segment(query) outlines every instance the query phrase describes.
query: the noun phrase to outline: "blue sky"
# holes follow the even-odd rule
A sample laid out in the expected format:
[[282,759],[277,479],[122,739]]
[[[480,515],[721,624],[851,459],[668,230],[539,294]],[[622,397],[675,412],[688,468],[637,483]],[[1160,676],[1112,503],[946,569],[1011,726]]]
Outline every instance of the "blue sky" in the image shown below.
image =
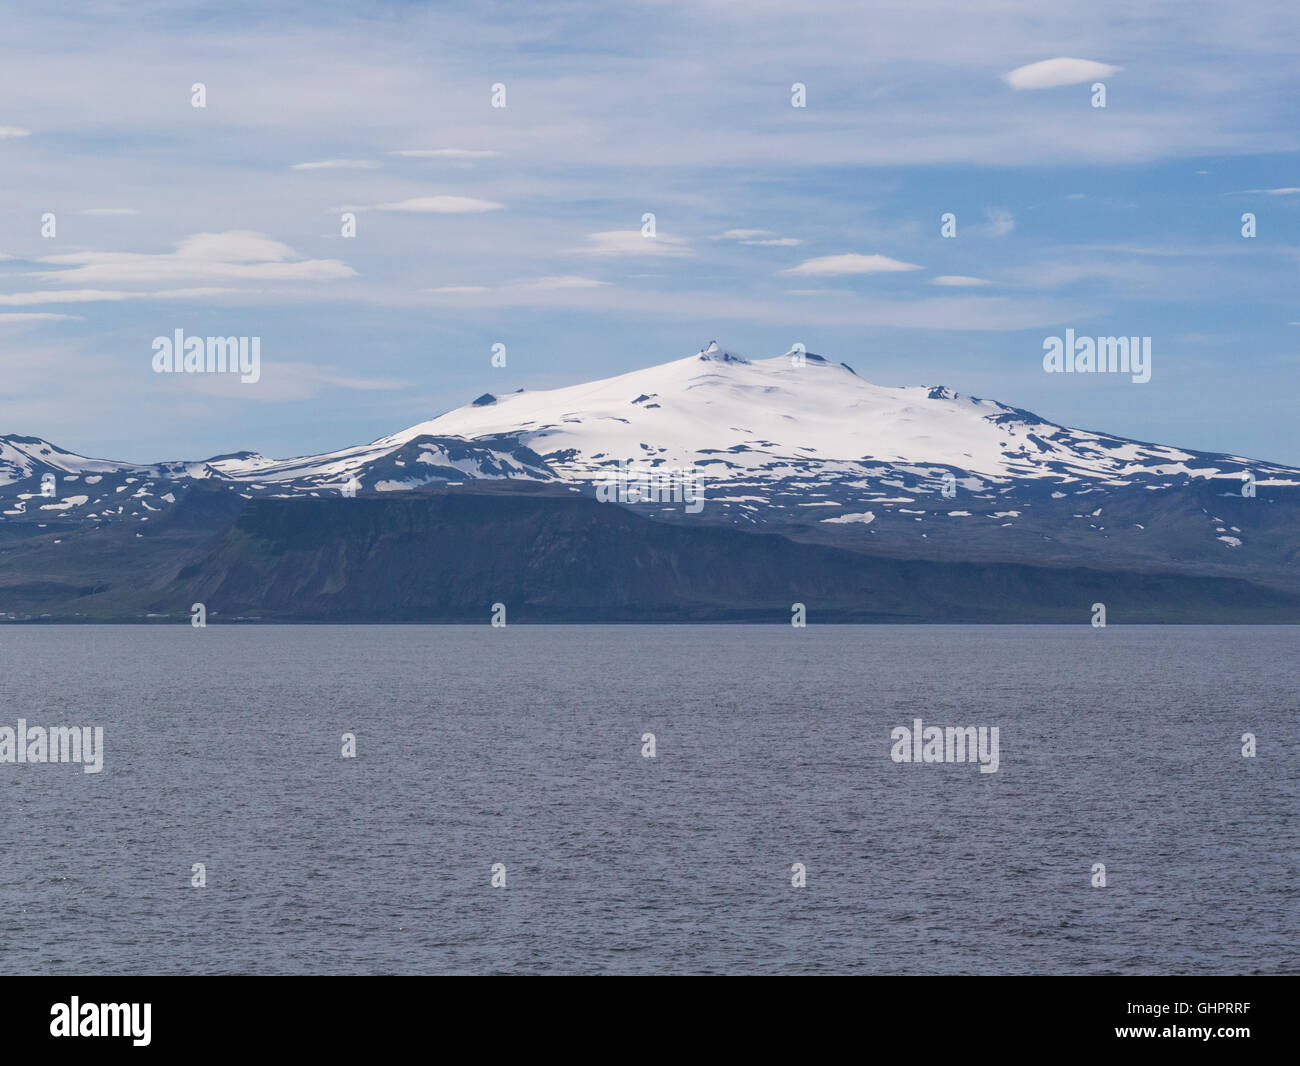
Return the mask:
[[[754,358],[780,354],[798,341],[882,385],[943,384],[1086,429],[1300,465],[1300,305],[1296,283],[1300,257],[1300,10],[1293,4],[959,2],[945,3],[660,3],[617,4],[97,4],[84,11],[13,10],[0,53],[0,432],[35,434],[82,453],[139,461],[203,457],[246,447],[275,457],[322,451],[377,438],[491,391],[559,386],[678,358],[714,340]],[[259,383],[151,372],[152,339],[181,327],[190,335],[260,336],[263,368]],[[1044,374],[1043,339],[1064,333],[1152,337],[1153,379]],[[957,237],[939,236],[943,213],[957,215]],[[357,215],[356,237],[340,236],[342,212]],[[1094,81],[1106,84],[1107,107],[1090,106]],[[791,107],[793,83],[807,85],[807,107]],[[192,83],[206,85],[207,107],[191,107]],[[1029,67],[1061,56],[1097,65]],[[489,364],[495,342],[507,345],[507,367]],[[656,238],[640,236],[643,213],[656,215]],[[491,107],[493,84],[506,85],[506,108]],[[1256,215],[1257,236],[1241,236],[1244,212]],[[44,213],[56,215],[56,237],[41,237]]]

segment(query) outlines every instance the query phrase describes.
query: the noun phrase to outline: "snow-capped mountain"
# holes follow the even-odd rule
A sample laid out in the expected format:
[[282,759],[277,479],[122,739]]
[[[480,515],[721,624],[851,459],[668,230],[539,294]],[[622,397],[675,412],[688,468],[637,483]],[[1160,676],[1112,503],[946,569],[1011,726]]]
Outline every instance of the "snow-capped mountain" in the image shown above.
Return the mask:
[[[155,519],[196,480],[226,486],[243,496],[326,496],[392,493],[492,479],[546,480],[586,493],[618,472],[691,472],[706,504],[690,513],[680,500],[661,499],[639,504],[651,517],[765,526],[810,538],[871,545],[882,550],[935,553],[945,545],[1070,558],[1082,544],[1095,554],[1101,541],[1128,537],[1138,555],[1157,556],[1175,544],[1195,561],[1239,549],[1257,534],[1268,558],[1294,569],[1297,548],[1277,522],[1295,503],[1300,471],[1241,457],[1203,453],[1055,425],[1019,408],[955,393],[945,387],[880,387],[860,378],[848,365],[800,352],[751,361],[714,343],[686,358],[588,383],[551,390],[491,395],[372,443],[320,455],[277,461],[250,453],[144,466],[85,458],[31,437],[0,437],[0,521],[108,522]],[[1143,534],[1177,511],[1177,533]],[[1249,480],[1261,503],[1286,505],[1262,510],[1241,488]],[[1242,523],[1268,517],[1254,532]]]
[[694,356],[587,384],[540,392],[486,397],[375,444],[385,446],[425,434],[475,439],[488,435],[515,435],[545,459],[560,478],[585,481],[621,460],[659,467],[699,467],[716,485],[760,480],[775,482],[812,475],[824,484],[864,477],[878,479],[893,472],[910,480],[933,481],[937,491],[945,473],[956,473],[971,491],[1031,479],[1066,489],[1084,483],[1131,484],[1134,478],[1174,481],[1188,478],[1241,477],[1246,470],[1293,483],[1300,472],[1232,456],[1214,456],[1057,426],[1028,412],[993,401],[959,395],[944,387],[886,388],[864,381],[849,366],[809,353],[801,360],[793,353],[752,362],[713,343]]

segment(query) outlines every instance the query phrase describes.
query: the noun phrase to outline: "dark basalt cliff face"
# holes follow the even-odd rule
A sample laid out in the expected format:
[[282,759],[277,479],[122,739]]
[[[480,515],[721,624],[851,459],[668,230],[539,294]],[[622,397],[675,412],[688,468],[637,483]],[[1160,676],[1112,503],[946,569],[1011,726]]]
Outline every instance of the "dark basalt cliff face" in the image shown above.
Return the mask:
[[497,490],[350,499],[249,500],[228,532],[178,573],[149,605],[153,613],[175,612],[202,601],[214,619],[254,616],[265,620],[488,622],[493,603],[505,603],[509,622],[731,620],[789,622],[793,603],[805,603],[810,621],[1087,622],[1093,602],[1105,602],[1110,622],[1300,621],[1300,599],[1232,579],[963,562],[913,561],[874,557],[770,534],[651,521],[625,508],[562,493]]
[[1088,622],[1093,603],[1105,603],[1108,623],[1300,622],[1300,595],[1234,578],[1133,568],[1116,570],[973,560],[899,558],[702,522],[652,520],[632,508],[598,502],[560,487],[503,481],[429,492],[318,498],[244,498],[218,487],[196,486],[149,526],[35,530],[0,538],[0,617],[10,621],[188,621],[191,604],[204,603],[209,621],[488,623],[494,603],[505,604],[508,623],[719,621],[789,623],[793,604],[804,603],[809,622]]

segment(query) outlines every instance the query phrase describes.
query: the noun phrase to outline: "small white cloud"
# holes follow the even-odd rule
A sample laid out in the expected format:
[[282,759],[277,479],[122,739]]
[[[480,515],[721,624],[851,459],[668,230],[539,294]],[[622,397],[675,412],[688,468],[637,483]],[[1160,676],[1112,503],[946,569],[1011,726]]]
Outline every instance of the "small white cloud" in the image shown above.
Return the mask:
[[1038,90],[1088,82],[1118,73],[1124,68],[1090,60],[1060,57],[1026,65],[1013,70],[1003,76],[1004,81],[1015,90]]
[[22,127],[5,125],[0,127],[0,139],[19,138],[29,136],[31,131]]
[[553,290],[564,289],[589,289],[609,286],[609,282],[573,275],[549,276],[517,283],[522,287]]
[[442,195],[437,196],[414,198],[398,202],[377,205],[379,210],[412,213],[447,214],[472,214],[504,209],[505,205],[492,201],[466,197]]
[[36,321],[74,320],[80,320],[82,316],[53,313],[29,312],[8,312],[0,314],[0,324]]
[[136,215],[140,213],[137,209],[124,207],[122,208],[95,208],[80,210],[78,214],[86,216],[123,216]]
[[1295,195],[1300,193],[1300,187],[1284,187],[1265,190],[1260,190],[1268,195],[1277,196]]
[[50,290],[20,293],[0,294],[0,306],[22,306],[51,303],[113,302],[134,299],[174,299],[197,298],[227,293],[236,290],[214,287],[159,291],[79,290],[54,291]]
[[970,287],[981,286],[991,284],[987,280],[971,276],[951,275],[944,275],[933,278],[931,283],[936,285],[952,287]]
[[496,157],[501,155],[499,151],[445,148],[443,149],[425,149],[403,150],[393,151],[388,154],[411,158],[452,159],[457,160],[470,160],[484,158]]
[[780,273],[787,275],[804,276],[830,276],[900,272],[921,269],[918,265],[908,263],[877,254],[867,255],[851,253],[809,259]]
[[612,283],[575,275],[555,275],[517,281],[493,289],[487,286],[468,285],[458,286],[442,286],[424,290],[429,293],[442,294],[469,294],[495,292],[504,294],[521,290],[546,291],[594,289],[608,286]]
[[320,161],[305,162],[292,165],[290,169],[297,170],[350,169],[376,169],[379,164],[375,162],[366,160],[338,159],[329,159]]
[[797,246],[803,243],[801,239],[776,237],[771,231],[760,229],[732,229],[719,234],[713,235],[708,239],[717,241],[722,240],[736,241],[742,245],[757,246],[777,246],[786,247]]
[[644,256],[681,257],[693,254],[682,238],[660,233],[653,237],[643,236],[640,230],[608,231],[587,234],[590,246],[569,250],[577,254],[605,256]]

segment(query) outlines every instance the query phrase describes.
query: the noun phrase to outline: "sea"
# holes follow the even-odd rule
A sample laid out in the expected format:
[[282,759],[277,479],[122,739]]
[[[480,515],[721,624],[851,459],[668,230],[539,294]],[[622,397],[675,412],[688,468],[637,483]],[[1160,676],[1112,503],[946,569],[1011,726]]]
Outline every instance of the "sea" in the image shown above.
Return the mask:
[[[31,761],[0,761],[0,972],[11,974],[1268,974],[1300,973],[1300,627],[1134,626],[287,626],[188,625],[0,627],[1,728],[102,728],[102,766]],[[916,724],[998,731],[997,762],[901,760]]]

